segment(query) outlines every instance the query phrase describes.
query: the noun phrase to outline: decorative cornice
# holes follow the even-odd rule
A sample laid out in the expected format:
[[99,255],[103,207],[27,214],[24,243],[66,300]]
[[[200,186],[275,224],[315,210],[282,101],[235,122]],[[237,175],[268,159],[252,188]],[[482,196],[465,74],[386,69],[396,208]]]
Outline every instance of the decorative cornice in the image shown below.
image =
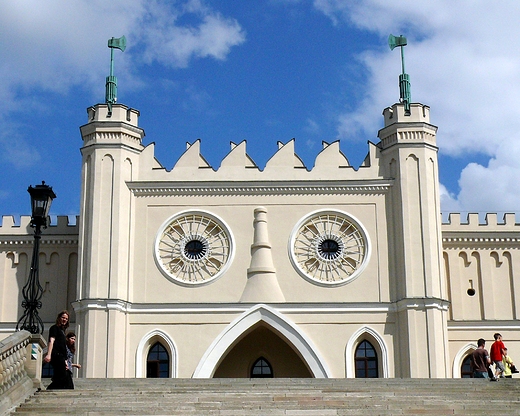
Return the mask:
[[[32,234],[27,236],[8,236],[8,239],[0,239],[0,247],[5,246],[12,246],[33,248],[34,240]],[[51,247],[66,245],[78,246],[78,235],[68,235],[67,238],[56,238],[46,239],[42,238],[40,242],[40,247],[44,248],[48,246]]]
[[141,141],[140,137],[136,137],[126,133],[122,132],[95,132],[90,134],[85,135],[83,139],[85,147],[89,146],[92,142],[105,144],[113,142],[117,143],[122,142],[128,142],[141,145]]
[[[382,147],[385,149],[392,146],[396,144],[406,144],[408,145],[412,143],[416,144],[418,143],[422,144],[423,143],[430,145],[436,148],[435,143],[435,134],[428,131],[422,130],[414,130],[410,131],[406,130],[401,130],[393,133],[381,139]],[[420,123],[422,128],[426,128],[430,126],[429,124],[425,123]],[[417,124],[414,124],[413,128],[417,128]],[[399,125],[400,129],[404,126]]]
[[448,311],[450,304],[448,300],[437,298],[431,297],[433,298],[407,298],[400,300],[396,303],[397,311],[398,312],[405,310],[421,310],[436,309],[444,312]]
[[376,184],[341,184],[327,183],[315,184],[311,183],[307,184],[303,183],[292,185],[271,183],[267,184],[258,183],[258,184],[235,182],[232,186],[227,182],[203,183],[183,184],[177,183],[137,182],[129,182],[128,186],[134,195],[142,197],[153,196],[180,196],[203,195],[221,196],[238,195],[311,195],[354,194],[382,194],[387,193],[392,184],[388,182],[384,182]]
[[496,320],[474,321],[464,321],[450,320],[447,322],[448,326],[448,330],[478,331],[491,331],[495,332],[499,331],[516,330],[520,330],[520,325],[518,320]]
[[[493,237],[469,237],[466,236],[462,237],[444,237],[442,240],[443,249],[482,249],[486,250],[499,249],[516,249],[520,248],[520,238],[508,237],[495,238]],[[464,235],[464,231],[459,233]]]
[[[133,314],[217,314],[244,313],[257,303],[236,302],[238,303],[167,303],[134,303],[118,299],[108,299],[94,298],[80,300],[73,303],[74,311],[79,314],[94,310],[117,310],[124,313]],[[268,305],[281,313],[292,314],[333,314],[356,313],[393,313],[411,309],[423,310],[432,309],[447,311],[450,305],[449,301],[437,298],[408,298],[395,302],[371,303],[346,303],[342,302],[320,303],[273,303]]]

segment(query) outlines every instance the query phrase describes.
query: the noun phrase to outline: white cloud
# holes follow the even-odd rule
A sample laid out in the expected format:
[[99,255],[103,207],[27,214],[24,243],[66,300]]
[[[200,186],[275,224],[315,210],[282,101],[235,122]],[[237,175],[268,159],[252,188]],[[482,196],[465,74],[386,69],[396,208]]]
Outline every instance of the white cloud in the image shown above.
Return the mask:
[[457,199],[458,204],[463,207],[462,211],[468,211],[470,207],[475,207],[473,211],[486,212],[492,211],[505,212],[520,212],[520,166],[518,162],[520,158],[520,144],[517,140],[513,142],[502,143],[496,151],[496,156],[490,160],[487,166],[474,163],[468,164],[462,171],[459,182],[461,189]]
[[[99,80],[108,74],[109,52],[106,45],[109,38],[125,35],[129,42],[127,51],[116,59],[116,73],[131,72],[133,66],[140,63],[140,55],[144,55],[151,61],[155,60],[167,65],[185,67],[192,59],[208,57],[220,60],[225,59],[231,48],[244,42],[245,35],[239,24],[233,19],[227,18],[212,10],[200,1],[174,2],[155,0],[112,1],[98,0],[77,0],[73,2],[53,0],[43,2],[39,0],[21,0],[14,2],[0,2],[0,36],[3,40],[0,44],[0,76],[2,80],[0,87],[0,100],[8,111],[22,105],[15,98],[24,97],[24,91],[39,89],[46,91],[65,92],[73,85],[85,84],[98,87]],[[192,25],[180,24],[177,20],[187,14],[193,14]],[[134,55],[131,49],[139,47],[145,51]]]
[[[176,67],[186,67],[193,58],[211,57],[218,60],[224,60],[230,52],[231,47],[239,45],[245,41],[245,33],[239,24],[235,19],[223,17],[220,13],[210,10],[199,1],[189,1],[185,8],[172,12],[167,12],[172,8],[162,4],[157,4],[154,8],[150,8],[150,12],[141,25],[140,34],[144,48],[144,59],[148,64],[157,61],[165,65]],[[187,13],[192,14],[195,18],[196,25],[178,24],[177,20]]]
[[459,212],[461,211],[459,202],[457,201],[456,196],[449,192],[444,185],[440,184],[440,201],[442,206],[446,212]]
[[[520,9],[514,0],[493,3],[492,8],[487,1],[468,0],[455,2],[447,0],[433,2],[369,0],[353,2],[345,0],[315,0],[313,4],[336,24],[348,21],[363,29],[377,33],[384,42],[390,33],[406,35],[409,44],[405,48],[406,71],[411,77],[412,101],[425,103],[431,107],[431,122],[439,126],[437,138],[440,151],[453,156],[480,153],[493,158],[487,166],[470,164],[463,170],[459,182],[461,190],[458,196],[444,194],[442,210],[454,208],[465,211],[488,210],[520,210],[520,187],[517,183],[518,170],[510,161],[511,153],[520,156],[520,149],[511,150],[511,142],[520,140],[520,120],[517,103],[520,92],[520,28],[517,23],[520,19]],[[358,109],[346,112],[338,118],[338,135],[343,138],[354,139],[363,133],[372,134],[374,120],[380,118],[381,109],[399,99],[398,76],[401,71],[399,53],[386,48],[379,51],[370,51],[359,56],[369,74],[365,99]],[[483,184],[492,188],[483,196]]]

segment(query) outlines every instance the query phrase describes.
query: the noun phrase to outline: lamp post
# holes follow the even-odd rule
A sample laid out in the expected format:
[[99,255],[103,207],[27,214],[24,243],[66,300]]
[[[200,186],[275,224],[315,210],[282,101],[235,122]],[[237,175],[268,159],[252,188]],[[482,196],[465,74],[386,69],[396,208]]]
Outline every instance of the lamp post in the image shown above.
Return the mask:
[[41,228],[47,228],[48,222],[48,215],[52,201],[56,196],[51,187],[47,185],[42,181],[42,185],[29,186],[28,191],[31,197],[31,201],[32,213],[30,225],[34,230],[34,244],[30,272],[28,280],[22,290],[23,299],[22,306],[24,309],[24,314],[17,323],[16,330],[26,330],[34,334],[43,334],[44,328],[43,322],[39,316],[38,311],[41,307],[41,298],[43,294],[43,289],[39,281],[39,245],[41,237]]

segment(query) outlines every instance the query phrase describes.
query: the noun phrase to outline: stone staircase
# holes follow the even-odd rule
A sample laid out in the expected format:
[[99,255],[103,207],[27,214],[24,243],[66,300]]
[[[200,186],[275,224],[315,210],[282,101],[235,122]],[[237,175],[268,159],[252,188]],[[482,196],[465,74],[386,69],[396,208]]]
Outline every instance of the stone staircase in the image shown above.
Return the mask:
[[93,416],[124,415],[238,415],[254,416],[265,415],[364,415],[520,415],[520,379],[501,379],[498,383],[480,379],[246,379],[75,379],[76,390],[40,391],[33,395],[12,414],[19,415],[89,415]]

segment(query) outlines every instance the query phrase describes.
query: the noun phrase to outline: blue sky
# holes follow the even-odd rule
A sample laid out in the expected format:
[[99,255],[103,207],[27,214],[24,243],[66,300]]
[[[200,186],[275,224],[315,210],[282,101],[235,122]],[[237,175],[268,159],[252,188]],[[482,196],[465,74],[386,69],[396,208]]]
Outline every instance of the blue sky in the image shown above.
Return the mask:
[[185,0],[181,1],[137,0],[128,1],[84,0],[19,0],[0,2],[0,170],[0,215],[26,215],[31,212],[27,187],[46,181],[58,195],[50,211],[54,215],[76,215],[79,211],[81,163],[79,127],[87,122],[86,107],[104,101],[104,86],[110,63],[109,37],[127,36],[127,50],[115,52],[115,73],[118,78],[118,101],[141,111],[139,124],[147,132],[143,144],[156,143],[156,157],[169,170],[186,148],[185,143],[201,138],[201,153],[216,170],[230,149],[229,142],[247,141],[247,152],[261,168],[277,150],[277,143],[296,138],[296,152],[310,169],[323,141],[340,140],[342,150],[352,165],[359,166],[368,151],[367,140],[378,142],[377,133],[382,125],[381,110],[399,100],[400,51],[387,48],[388,34],[406,35],[409,44],[405,47],[406,68],[411,78],[412,101],[431,106],[431,123],[438,126],[439,163],[442,188],[441,209],[445,212],[520,212],[520,105],[520,6],[515,0],[496,2],[491,9],[488,2],[477,0],[397,1],[375,0]]

